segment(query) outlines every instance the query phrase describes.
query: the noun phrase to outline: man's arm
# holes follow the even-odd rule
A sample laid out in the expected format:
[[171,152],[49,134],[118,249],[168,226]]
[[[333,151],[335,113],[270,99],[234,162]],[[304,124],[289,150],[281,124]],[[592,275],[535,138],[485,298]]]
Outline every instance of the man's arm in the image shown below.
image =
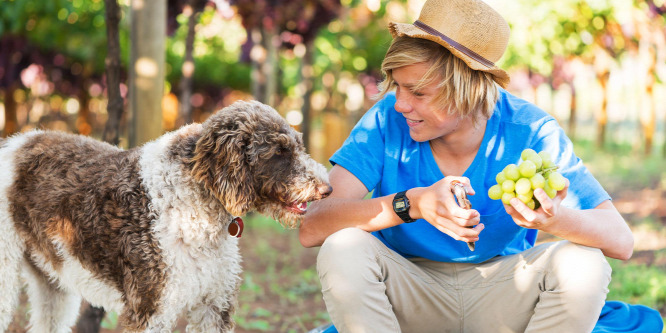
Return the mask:
[[[350,227],[354,227],[371,232],[395,226],[404,222],[396,214],[392,209],[393,194],[382,197],[370,199],[363,199],[369,193],[362,182],[347,170],[342,167],[335,165],[330,172],[328,179],[334,190],[329,197],[311,204],[299,231],[299,238],[302,245],[306,247],[320,246],[328,236],[339,230]],[[406,194],[411,203],[410,216],[415,219],[425,219],[439,230],[457,240],[468,242],[478,241],[479,234],[483,229],[483,224],[471,229],[466,227],[479,225],[480,215],[476,210],[466,210],[457,205],[450,190],[450,183],[455,180],[462,181],[469,185],[469,180],[459,177],[446,177],[440,181],[428,187],[420,187],[409,189]]]
[[551,200],[542,189],[534,190],[534,194],[543,205],[534,212],[517,199],[511,199],[511,206],[505,205],[507,211],[518,225],[527,228],[538,229],[569,241],[579,244],[600,249],[606,256],[617,259],[626,260],[630,258],[633,252],[634,239],[632,233],[627,224],[610,200],[606,200],[593,209],[581,210],[567,208],[559,205],[566,195],[568,188],[568,183],[566,188],[558,193],[556,197]]
[[307,213],[299,231],[299,238],[302,245],[306,247],[320,246],[328,236],[339,230],[350,227],[356,227],[369,232],[379,230],[400,224],[402,220],[392,211],[392,196],[370,199],[363,199],[369,192],[362,182],[351,173],[342,167],[334,165],[329,174],[329,181],[333,189],[331,195],[324,199],[311,203]]

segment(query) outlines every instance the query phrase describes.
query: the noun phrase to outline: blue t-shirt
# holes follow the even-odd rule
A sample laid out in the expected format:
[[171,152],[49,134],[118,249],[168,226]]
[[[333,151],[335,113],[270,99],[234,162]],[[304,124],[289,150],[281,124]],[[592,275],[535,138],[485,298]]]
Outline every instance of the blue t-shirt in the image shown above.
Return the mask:
[[[390,248],[406,257],[421,257],[436,261],[479,263],[499,255],[507,255],[521,252],[532,247],[536,241],[537,230],[523,228],[517,225],[506,212],[501,201],[489,199],[487,190],[496,183],[495,176],[510,163],[519,163],[521,151],[528,148],[549,153],[561,172],[571,182],[568,194],[562,205],[578,209],[590,209],[611,198],[574,153],[572,144],[554,118],[534,105],[516,97],[500,88],[500,95],[493,114],[488,121],[483,140],[475,158],[463,175],[469,178],[476,194],[469,197],[473,208],[481,213],[481,221],[485,226],[473,252],[469,250],[465,242],[457,241],[438,230],[426,221],[422,219],[410,224],[405,223],[372,233]],[[444,177],[435,161],[429,142],[416,142],[410,137],[405,118],[394,109],[395,95],[391,93],[374,105],[356,125],[340,149],[331,157],[330,162],[346,169],[357,177],[376,198],[416,187],[430,186]]]

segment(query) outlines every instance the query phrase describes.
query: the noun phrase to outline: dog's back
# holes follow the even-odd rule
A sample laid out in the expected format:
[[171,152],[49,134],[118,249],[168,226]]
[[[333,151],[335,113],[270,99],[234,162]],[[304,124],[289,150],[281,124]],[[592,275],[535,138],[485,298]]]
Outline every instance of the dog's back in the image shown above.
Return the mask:
[[[146,298],[159,299],[159,290],[144,286],[160,286],[161,268],[145,265],[144,256],[160,257],[160,249],[150,230],[151,215],[149,201],[141,184],[138,161],[140,156],[138,150],[125,151],[104,143],[83,136],[54,132],[36,132],[7,139],[0,150],[2,176],[0,180],[0,228],[15,236],[0,245],[11,255],[2,254],[11,263],[0,276],[12,276],[10,290],[15,290],[20,286],[14,277],[21,266],[28,267],[26,274],[29,281],[31,301],[41,294],[50,302],[55,301],[53,307],[70,308],[60,310],[71,312],[75,319],[80,299],[60,290],[79,290],[84,297],[121,308],[121,300],[124,293],[141,293]],[[61,317],[58,313],[33,313],[32,316]],[[69,328],[73,323],[63,319],[63,325]],[[6,327],[0,317],[0,330]],[[143,309],[151,313],[157,309]]]

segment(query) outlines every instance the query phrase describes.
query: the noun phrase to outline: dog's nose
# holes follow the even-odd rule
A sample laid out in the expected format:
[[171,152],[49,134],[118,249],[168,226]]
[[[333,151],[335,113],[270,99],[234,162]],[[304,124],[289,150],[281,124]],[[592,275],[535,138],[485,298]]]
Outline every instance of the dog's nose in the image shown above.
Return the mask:
[[329,184],[322,184],[317,187],[317,190],[321,196],[321,198],[325,198],[330,195],[333,189],[332,188]]

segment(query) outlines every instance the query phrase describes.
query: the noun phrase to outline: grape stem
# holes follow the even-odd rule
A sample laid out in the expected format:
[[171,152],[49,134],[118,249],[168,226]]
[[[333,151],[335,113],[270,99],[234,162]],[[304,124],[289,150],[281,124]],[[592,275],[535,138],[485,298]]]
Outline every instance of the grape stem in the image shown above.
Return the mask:
[[554,171],[560,168],[557,166],[552,166],[554,167],[547,168],[540,171],[538,172],[542,174],[543,174],[550,171]]

